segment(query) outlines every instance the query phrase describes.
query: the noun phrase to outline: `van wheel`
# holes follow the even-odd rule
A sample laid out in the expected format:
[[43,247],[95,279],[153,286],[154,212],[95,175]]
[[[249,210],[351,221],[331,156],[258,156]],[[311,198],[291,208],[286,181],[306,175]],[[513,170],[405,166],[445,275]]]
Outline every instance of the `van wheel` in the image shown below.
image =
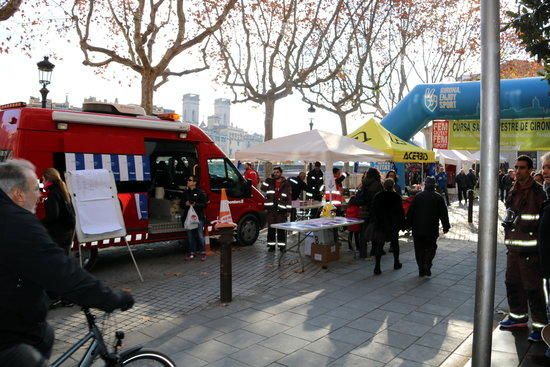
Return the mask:
[[239,221],[236,234],[237,242],[241,245],[245,246],[249,246],[253,245],[256,241],[259,235],[260,229],[260,225],[259,221],[257,217],[249,214],[245,216]]
[[[81,247],[82,261],[82,265],[85,270],[91,271],[97,260],[98,256],[98,251],[97,247],[85,247],[87,248]],[[72,252],[72,254],[80,265],[80,254],[78,250]]]

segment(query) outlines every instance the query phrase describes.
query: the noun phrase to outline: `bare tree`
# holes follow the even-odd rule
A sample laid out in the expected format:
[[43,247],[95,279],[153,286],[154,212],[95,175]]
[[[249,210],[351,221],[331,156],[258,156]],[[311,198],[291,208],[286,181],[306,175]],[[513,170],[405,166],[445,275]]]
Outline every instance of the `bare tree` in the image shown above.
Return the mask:
[[[345,0],[257,0],[247,1],[241,0],[239,8],[240,14],[238,18],[232,18],[229,25],[216,32],[218,55],[222,65],[221,81],[231,88],[234,94],[234,102],[239,103],[251,101],[265,106],[265,115],[264,124],[266,141],[273,138],[273,122],[276,102],[292,93],[296,86],[311,86],[313,82],[309,77],[316,75],[316,82],[326,82],[336,77],[342,68],[353,49],[354,44],[344,37],[355,25],[350,20],[349,14],[356,14],[359,9],[352,9]],[[343,57],[334,61],[333,52],[339,47],[344,47]],[[333,63],[331,68],[322,68],[328,63]]]
[[[372,99],[372,88],[368,84],[365,72],[370,55],[372,45],[379,36],[384,24],[389,16],[389,12],[381,12],[381,0],[372,0],[364,2],[355,2],[360,4],[360,11],[355,14],[351,18],[352,23],[356,23],[355,27],[350,27],[350,32],[346,35],[354,46],[350,55],[346,58],[347,52],[344,50],[334,50],[330,60],[323,67],[329,75],[331,71],[336,70],[336,77],[320,82],[317,74],[310,77],[311,82],[307,81],[298,87],[306,103],[333,113],[339,117],[342,134],[347,136],[347,116],[360,110],[363,105]],[[342,66],[338,65],[341,59],[347,60]],[[343,51],[345,55],[338,55]],[[354,5],[350,0],[349,5]]]
[[[208,68],[206,53],[209,37],[221,27],[237,0],[228,0],[221,2],[213,0],[196,1],[184,8],[184,0],[71,0],[73,4],[70,11],[71,19],[77,33],[80,47],[84,55],[84,65],[101,68],[114,64],[119,64],[139,74],[141,78],[141,104],[149,114],[153,111],[153,93],[172,76],[180,76],[202,71]],[[176,57],[183,53],[191,53],[200,48],[199,66],[195,57],[191,66],[178,71],[172,71],[169,67]],[[213,10],[218,14],[210,23],[204,14]]]
[[22,3],[22,0],[3,0],[1,1],[0,2],[0,21],[4,21],[8,19],[16,13],[19,9]]

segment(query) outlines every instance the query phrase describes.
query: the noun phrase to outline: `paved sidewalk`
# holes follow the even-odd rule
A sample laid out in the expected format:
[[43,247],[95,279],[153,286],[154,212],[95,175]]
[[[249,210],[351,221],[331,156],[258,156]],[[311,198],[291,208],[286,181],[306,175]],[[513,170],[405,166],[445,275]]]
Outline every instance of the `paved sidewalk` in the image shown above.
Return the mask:
[[[376,366],[464,366],[471,357],[477,236],[477,227],[466,222],[467,215],[465,207],[451,207],[451,232],[440,238],[431,278],[419,278],[411,242],[408,238],[401,238],[403,269],[394,271],[391,253],[383,257],[381,276],[373,276],[373,261],[355,260],[344,250],[342,260],[323,271],[318,264],[309,264],[303,274],[295,272],[298,268],[296,261],[289,258],[281,269],[275,266],[275,259],[260,245],[234,251],[234,302],[226,306],[217,303],[219,270],[217,258],[210,258],[201,268],[206,275],[191,274],[162,280],[137,292],[138,305],[134,311],[117,316],[117,328],[134,331],[127,333],[126,346],[142,344],[169,354],[179,366]],[[55,353],[60,353],[82,328],[81,316],[76,314],[55,319],[58,336]],[[504,284],[505,249],[501,244],[498,253],[495,305],[506,304]],[[503,344],[502,348],[509,352],[513,346]]]

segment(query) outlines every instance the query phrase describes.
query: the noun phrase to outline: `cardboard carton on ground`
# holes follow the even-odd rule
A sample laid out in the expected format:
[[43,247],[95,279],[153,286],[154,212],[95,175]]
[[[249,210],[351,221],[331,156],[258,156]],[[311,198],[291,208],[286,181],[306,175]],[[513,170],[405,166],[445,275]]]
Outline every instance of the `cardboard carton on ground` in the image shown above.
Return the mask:
[[330,262],[340,260],[340,244],[312,244],[311,249],[311,259],[317,262],[320,262],[324,265]]

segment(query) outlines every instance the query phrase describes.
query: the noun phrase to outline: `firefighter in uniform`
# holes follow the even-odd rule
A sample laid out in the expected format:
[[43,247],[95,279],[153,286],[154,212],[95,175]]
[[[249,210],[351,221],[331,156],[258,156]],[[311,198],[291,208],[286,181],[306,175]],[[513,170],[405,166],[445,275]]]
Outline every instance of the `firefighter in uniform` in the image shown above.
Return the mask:
[[528,337],[530,341],[537,342],[541,341],[541,329],[548,323],[546,311],[546,304],[537,241],[537,234],[540,210],[545,199],[545,193],[541,186],[536,183],[530,174],[533,169],[533,160],[527,156],[519,156],[515,165],[516,181],[505,202],[507,210],[506,217],[503,222],[505,230],[505,244],[507,248],[507,265],[505,281],[510,312],[508,318],[500,322],[501,329],[523,328],[528,326],[528,308],[531,312],[532,324],[532,330]]
[[[292,194],[291,197],[292,201],[299,200],[302,192],[307,192],[307,185],[305,181],[306,177],[305,172],[300,172],[298,176],[289,179],[291,186],[291,190]],[[297,209],[292,207],[291,212],[291,221],[295,221],[297,218]]]
[[[324,174],[321,170],[321,163],[317,161],[314,165],[314,168],[308,172],[307,177],[307,190],[306,195],[307,199],[318,201],[322,200],[324,193]],[[319,210],[313,209],[310,214],[311,218],[315,218],[319,216]]]
[[264,205],[267,212],[267,222],[268,226],[267,243],[269,252],[275,251],[275,245],[283,252],[286,250],[286,230],[271,228],[271,224],[283,223],[287,221],[288,214],[292,208],[291,203],[291,184],[282,175],[282,167],[274,167],[273,172],[271,177],[266,179],[260,188],[266,193],[266,200]]

